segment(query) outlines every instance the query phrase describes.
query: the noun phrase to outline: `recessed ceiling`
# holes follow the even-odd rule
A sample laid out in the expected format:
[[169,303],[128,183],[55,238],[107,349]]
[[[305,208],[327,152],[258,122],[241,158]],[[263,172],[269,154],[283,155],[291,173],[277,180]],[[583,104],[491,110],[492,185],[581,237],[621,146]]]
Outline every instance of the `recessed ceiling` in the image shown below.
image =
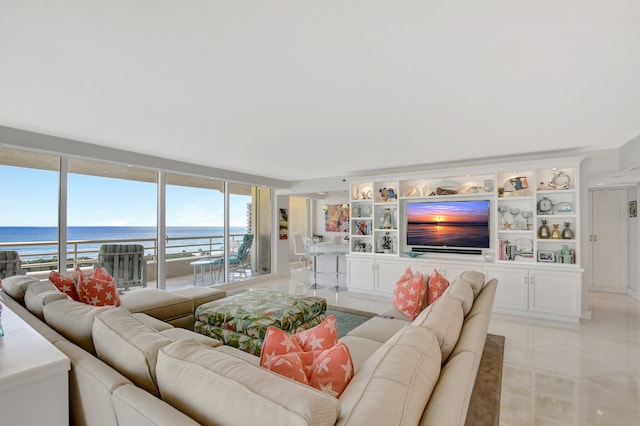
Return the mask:
[[605,2],[533,1],[529,2],[341,1],[150,1],[50,0],[46,2],[2,2],[0,9],[0,125],[203,165],[287,180],[349,175],[365,171],[563,149],[616,149],[640,134],[640,2],[613,0]]

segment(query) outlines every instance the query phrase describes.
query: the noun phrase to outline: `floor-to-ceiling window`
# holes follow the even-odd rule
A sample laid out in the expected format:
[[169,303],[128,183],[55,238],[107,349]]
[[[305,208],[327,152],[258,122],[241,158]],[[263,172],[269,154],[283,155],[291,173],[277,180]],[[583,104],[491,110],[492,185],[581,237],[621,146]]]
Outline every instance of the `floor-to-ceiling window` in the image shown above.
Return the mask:
[[88,160],[70,158],[68,162],[67,187],[67,256],[72,260],[66,268],[91,267],[95,263],[100,247],[105,244],[140,245],[144,247],[145,258],[148,263],[146,280],[155,281],[156,240],[157,208],[157,172],[131,165],[124,165]]
[[[26,264],[38,263],[42,278],[58,265],[57,252],[66,256],[67,262],[60,262],[67,271],[76,267],[88,269],[96,263],[100,246],[104,244],[143,244],[144,248],[148,286],[166,288],[178,285],[193,285],[194,278],[221,283],[271,273],[271,189],[206,177],[181,174],[113,162],[43,154],[4,148],[0,149],[0,177],[5,183],[5,193],[0,211],[0,250],[6,250],[16,245]],[[243,240],[250,234],[254,236],[243,271],[235,264],[223,267],[237,255]],[[32,265],[23,269],[33,274],[36,268]],[[198,264],[198,260],[206,260],[204,269]],[[60,246],[59,240],[68,242]]]
[[[38,271],[47,271],[57,269],[58,259],[58,198],[59,158],[55,156],[0,147],[0,179],[2,190],[0,213],[0,250],[18,252],[22,265],[22,273]],[[0,265],[0,269],[4,270],[5,265]]]
[[166,262],[165,273],[168,280],[194,273],[194,284],[210,284],[224,282],[222,271],[224,238],[224,211],[225,207],[224,190],[224,181],[215,179],[171,173],[166,174],[166,233]]

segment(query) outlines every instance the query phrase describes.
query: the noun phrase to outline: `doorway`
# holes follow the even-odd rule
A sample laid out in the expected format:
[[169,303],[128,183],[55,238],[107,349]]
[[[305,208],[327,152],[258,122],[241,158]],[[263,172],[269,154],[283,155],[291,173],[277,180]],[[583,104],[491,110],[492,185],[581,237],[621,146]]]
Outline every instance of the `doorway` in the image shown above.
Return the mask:
[[629,237],[627,216],[628,202],[628,191],[624,189],[594,189],[589,191],[589,198],[591,209],[589,228],[589,265],[591,281],[589,290],[626,294],[629,286],[628,265],[629,265],[628,242]]

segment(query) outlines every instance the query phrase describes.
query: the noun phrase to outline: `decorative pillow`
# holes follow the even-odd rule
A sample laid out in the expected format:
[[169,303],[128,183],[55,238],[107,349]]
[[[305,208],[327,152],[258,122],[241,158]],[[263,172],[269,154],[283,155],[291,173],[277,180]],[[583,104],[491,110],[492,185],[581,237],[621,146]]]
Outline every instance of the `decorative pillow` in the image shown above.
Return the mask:
[[79,278],[77,291],[81,302],[97,306],[120,306],[120,300],[114,279],[101,267],[97,267],[90,276],[87,277],[81,274],[77,277]]
[[414,278],[414,275],[410,267],[407,267],[407,268],[403,275],[399,278],[398,283],[399,283],[410,280],[410,279]]
[[328,349],[334,346],[338,343],[338,339],[337,324],[335,315],[329,315],[323,322],[312,328],[292,335],[276,327],[269,327],[266,333],[261,352],[260,366],[264,366],[272,358],[277,355],[283,355],[289,353],[293,353],[310,352],[320,350]]
[[405,315],[412,320],[421,312],[424,306],[424,301],[427,288],[421,273],[410,278],[403,281],[409,271],[409,268],[396,284],[393,297],[393,305]]
[[434,270],[429,278],[428,285],[427,301],[427,305],[430,305],[436,301],[444,292],[449,285],[449,281],[436,270],[438,269],[434,269]]
[[57,271],[52,271],[49,275],[49,281],[60,291],[68,296],[75,301],[80,301],[80,299],[76,289],[76,283],[72,277],[67,277],[62,275]]
[[267,329],[261,353],[260,366],[296,381],[311,386],[337,398],[347,386],[353,374],[353,363],[347,346],[338,341],[335,315],[330,315],[327,319],[314,328],[292,335],[278,328],[271,326]]

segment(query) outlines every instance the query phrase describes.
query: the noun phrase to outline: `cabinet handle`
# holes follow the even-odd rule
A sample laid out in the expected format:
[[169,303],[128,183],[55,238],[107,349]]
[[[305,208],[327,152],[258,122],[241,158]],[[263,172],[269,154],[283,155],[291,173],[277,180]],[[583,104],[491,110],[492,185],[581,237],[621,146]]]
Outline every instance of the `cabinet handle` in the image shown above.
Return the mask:
[[594,234],[594,240],[592,241],[596,242],[597,240],[597,235]]
[[533,286],[534,286],[534,277],[530,277],[529,280],[530,285]]
[[528,277],[526,276],[524,276],[524,284],[527,285],[528,285]]

